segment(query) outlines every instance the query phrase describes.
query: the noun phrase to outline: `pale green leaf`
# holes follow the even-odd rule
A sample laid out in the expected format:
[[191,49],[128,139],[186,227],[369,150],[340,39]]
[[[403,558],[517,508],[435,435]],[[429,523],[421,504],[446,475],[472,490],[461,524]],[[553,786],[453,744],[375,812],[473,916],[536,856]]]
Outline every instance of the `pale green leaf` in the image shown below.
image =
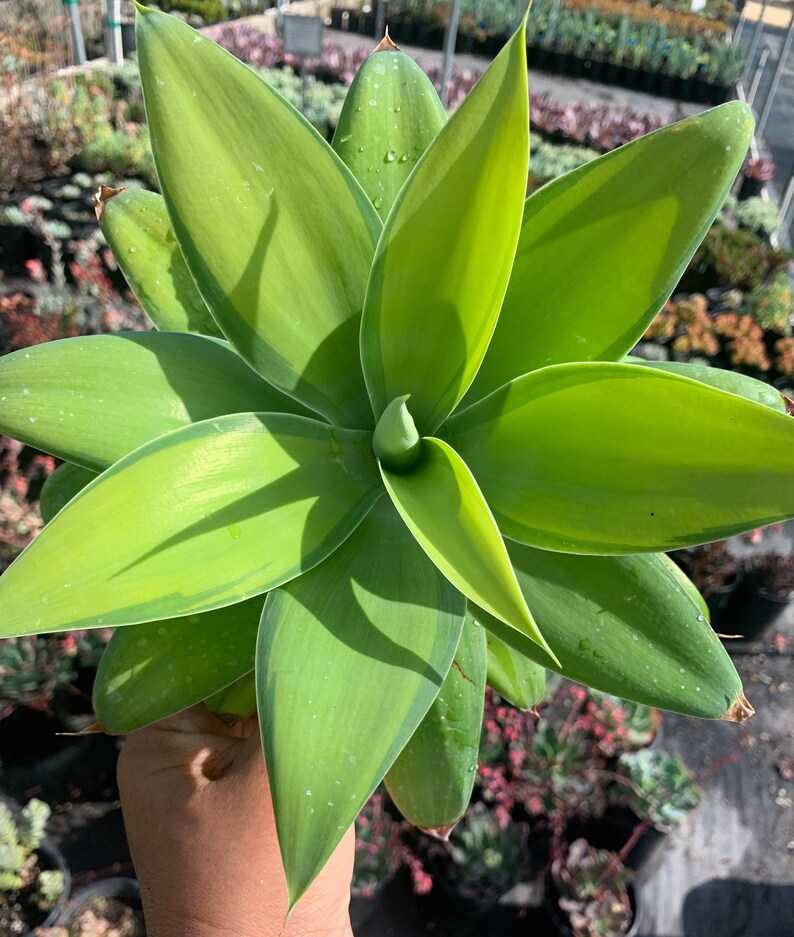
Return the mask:
[[187,426],[143,446],[115,464],[80,493],[5,572],[0,580],[1,636],[137,623],[193,614],[229,605],[282,584],[321,561],[349,535],[382,492],[371,450],[371,433],[335,429],[318,422],[291,415],[237,414]]
[[244,602],[196,615],[152,622],[116,629],[101,659],[94,686],[93,704],[98,720],[110,731],[117,734],[126,733],[181,711],[226,688],[254,668],[256,637],[265,597],[259,596]]
[[433,704],[387,773],[385,781],[392,800],[404,817],[416,826],[442,839],[447,839],[450,831],[462,817],[469,803],[474,784],[482,726],[487,657],[485,630],[468,615],[453,663]]
[[62,463],[49,477],[43,485],[40,496],[40,507],[42,518],[45,524],[49,523],[83,488],[97,477],[96,473],[70,463]]
[[221,714],[228,714],[246,718],[255,713],[257,708],[256,693],[255,672],[251,671],[226,688],[212,695],[205,700],[206,705],[214,712]]
[[333,147],[362,186],[382,219],[386,218],[399,192],[416,163],[445,122],[446,116],[435,89],[424,71],[411,59],[386,38],[363,63],[356,75],[345,98],[333,140]]
[[543,666],[498,638],[492,631],[487,631],[487,684],[510,704],[520,709],[527,710],[538,704],[543,699],[546,683],[546,672]]
[[537,371],[516,380],[449,420],[446,437],[471,468],[504,535],[543,548],[568,552],[618,554],[667,550],[716,540],[794,515],[794,422],[787,416],[718,389],[664,371],[627,364],[592,363],[563,365]]
[[430,435],[461,398],[478,369],[496,323],[514,257],[526,185],[528,132],[525,38],[523,26],[500,53],[422,157],[394,203],[379,242],[367,290],[361,336],[361,356],[368,389],[377,418],[397,396],[411,394],[411,412],[422,435]]
[[742,397],[785,414],[786,407],[783,396],[773,387],[762,381],[740,373],[702,365],[670,361],[657,362],[629,356],[624,362],[657,369],[692,379]]
[[130,287],[148,316],[157,328],[162,331],[193,332],[221,337],[221,333],[197,290],[176,242],[162,195],[134,188],[121,190],[100,190],[106,193],[100,197],[97,212],[101,229]]
[[744,158],[754,128],[750,109],[740,102],[732,102],[664,128],[617,149],[544,186],[526,201],[515,264],[495,334],[466,402],[472,402],[522,374],[550,364],[591,360],[619,360],[631,349],[676,286],[686,266],[721,207]]
[[694,587],[672,569],[663,555],[642,555],[619,557],[594,557],[555,553],[508,541],[508,549],[522,590],[559,658],[559,666],[535,644],[481,610],[473,610],[476,617],[494,635],[540,665],[598,690],[660,708],[702,718],[719,718],[729,711],[741,693],[741,683],[728,655],[702,612],[702,600]]
[[92,470],[101,471],[141,445],[178,427],[229,413],[254,411],[306,413],[300,405],[262,381],[224,342],[195,335],[173,333],[129,332],[72,338],[38,345],[0,357],[0,431],[39,449]]
[[473,476],[459,455],[446,442],[425,437],[420,461],[406,475],[388,472],[381,465],[381,473],[387,490],[398,511],[418,543],[449,581],[469,598],[514,628],[518,629],[543,646],[547,646],[533,619],[518,585],[502,538],[489,508]]
[[375,507],[344,544],[315,569],[267,596],[257,651],[259,714],[279,839],[292,904],[304,893],[424,716],[439,691],[459,642],[465,610],[465,601],[428,561],[385,498]]
[[146,109],[157,173],[176,237],[188,267],[215,320],[238,351],[269,382],[340,425],[371,428],[372,420],[359,362],[358,331],[368,273],[381,224],[373,206],[343,163],[311,125],[258,75],[209,40],[172,16],[147,9],[136,17],[136,36]]

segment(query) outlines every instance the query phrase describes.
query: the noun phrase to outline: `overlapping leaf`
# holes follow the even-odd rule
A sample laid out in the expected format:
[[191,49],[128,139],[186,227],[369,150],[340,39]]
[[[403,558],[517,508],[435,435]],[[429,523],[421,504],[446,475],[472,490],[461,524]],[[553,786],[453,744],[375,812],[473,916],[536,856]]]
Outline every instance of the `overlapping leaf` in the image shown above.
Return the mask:
[[523,26],[504,48],[425,153],[401,191],[387,219],[374,260],[368,285],[361,334],[361,359],[376,418],[397,396],[411,394],[411,411],[421,435],[431,434],[464,394],[483,358],[499,313],[515,251],[521,216],[521,202],[526,184],[528,137],[525,37]]
[[158,176],[179,246],[202,296],[222,330],[244,358],[271,383],[341,426],[372,426],[357,350],[359,321],[370,263],[381,223],[369,200],[343,163],[306,120],[253,71],[174,17],[144,9],[137,17],[136,34],[146,110]]
[[784,415],[725,392],[670,373],[630,364],[567,364],[534,372],[510,383],[449,420],[447,438],[471,468],[504,535],[546,549],[583,553],[623,554],[665,550],[712,541],[794,514],[794,421]]
[[630,350],[671,293],[722,204],[744,158],[753,130],[752,114],[745,104],[732,102],[664,128],[609,153],[549,183],[526,200],[519,243],[510,283],[492,342],[467,399],[469,403],[530,370],[552,364],[575,361],[619,360]]
[[688,715],[712,719],[724,716],[736,702],[742,686],[731,660],[708,622],[700,594],[664,556],[592,557],[550,552],[508,541],[508,550],[520,584],[542,630],[553,645],[560,662],[557,666],[538,646],[479,609],[473,613],[488,630],[525,657],[574,680],[618,696]]
[[538,628],[517,583],[502,539],[491,512],[467,466],[452,448],[441,440],[425,438],[420,460],[408,474],[396,474],[380,468],[386,488],[403,520],[422,548],[451,583],[468,597],[514,628],[519,630],[548,650],[548,646]]
[[139,446],[188,423],[237,412],[274,412],[306,413],[305,409],[260,379],[224,342],[189,334],[132,332],[72,338],[38,345],[0,358],[0,431],[40,449],[94,471],[101,471]]
[[106,471],[78,495],[12,565],[0,579],[1,636],[105,625],[125,625],[196,613],[229,605],[277,586],[317,564],[351,532],[381,493],[368,432],[336,430],[322,423],[291,415],[239,414],[187,426],[138,449]]
[[387,500],[383,499],[344,544],[317,568],[268,596],[261,624],[257,656],[258,699],[263,741],[283,860],[292,904],[302,895],[430,707],[451,664],[460,637],[465,611],[465,599],[437,572],[409,534]]

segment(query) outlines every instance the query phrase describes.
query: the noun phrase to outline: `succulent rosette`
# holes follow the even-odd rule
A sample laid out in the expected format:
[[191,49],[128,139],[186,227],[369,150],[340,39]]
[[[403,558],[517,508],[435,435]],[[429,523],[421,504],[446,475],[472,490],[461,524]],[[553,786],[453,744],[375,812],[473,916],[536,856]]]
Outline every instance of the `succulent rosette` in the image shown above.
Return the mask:
[[748,713],[739,681],[692,584],[659,552],[715,539],[794,515],[794,427],[778,393],[748,378],[691,366],[645,364],[624,359],[670,294],[725,197],[748,147],[753,123],[744,104],[727,104],[623,146],[525,197],[528,162],[527,76],[523,25],[448,120],[428,79],[409,58],[386,41],[366,61],[350,89],[332,147],[258,75],[174,17],[139,7],[137,37],[147,116],[162,194],[104,189],[98,206],[103,232],[157,331],[73,338],[16,352],[0,360],[0,430],[65,460],[43,493],[47,527],[0,579],[0,635],[117,626],[96,678],[95,711],[109,731],[126,732],[200,701],[241,716],[257,708],[291,900],[298,900],[382,778],[408,819],[443,836],[462,814],[472,789],[485,681],[522,706],[539,698],[546,668],[630,700],[711,719]]

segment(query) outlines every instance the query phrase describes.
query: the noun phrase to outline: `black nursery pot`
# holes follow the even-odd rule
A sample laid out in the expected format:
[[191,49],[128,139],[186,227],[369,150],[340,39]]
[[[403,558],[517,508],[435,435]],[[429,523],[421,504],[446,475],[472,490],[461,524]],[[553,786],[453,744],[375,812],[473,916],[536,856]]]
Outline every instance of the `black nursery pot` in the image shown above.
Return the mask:
[[32,927],[23,937],[35,937],[35,929],[42,927],[51,927],[55,925],[68,901],[71,889],[71,874],[64,857],[58,849],[48,840],[44,840],[36,851],[38,858],[38,867],[43,871],[59,871],[63,874],[64,884],[64,890],[55,908],[47,914],[40,912],[41,917],[37,920],[29,920],[28,924]]
[[788,607],[794,599],[794,595],[777,596],[755,586],[749,578],[745,578],[743,587],[737,596],[730,620],[733,633],[741,635],[745,641],[755,641],[760,639],[768,629]]
[[[570,842],[583,836],[594,848],[605,849],[617,853],[627,844],[635,829],[641,821],[632,811],[624,807],[609,807],[600,818],[584,821],[572,820],[566,830],[566,839]],[[665,840],[666,832],[649,825],[642,832],[624,861],[626,867],[638,872],[648,864]]]
[[[558,903],[559,895],[550,874],[545,878],[544,905],[551,927],[550,933],[558,937],[575,937],[566,917],[559,907]],[[637,895],[634,886],[630,883],[626,886],[632,913],[632,922],[629,928],[622,937],[635,937],[639,932],[639,917]]]
[[73,923],[79,913],[89,906],[93,900],[99,898],[114,899],[136,911],[143,912],[138,883],[135,879],[120,877],[115,877],[97,881],[76,891],[57,917],[55,923],[66,928]]

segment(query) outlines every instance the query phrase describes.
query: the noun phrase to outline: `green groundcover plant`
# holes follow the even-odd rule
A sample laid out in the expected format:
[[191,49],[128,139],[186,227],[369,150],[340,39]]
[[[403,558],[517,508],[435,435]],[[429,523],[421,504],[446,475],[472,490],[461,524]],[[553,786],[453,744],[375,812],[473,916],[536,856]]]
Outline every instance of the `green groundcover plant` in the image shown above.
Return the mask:
[[525,200],[528,158],[527,75],[523,24],[448,121],[430,84],[410,59],[385,40],[355,77],[331,147],[256,74],[174,17],[139,7],[137,37],[148,125],[162,194],[103,189],[97,206],[105,236],[158,331],[73,338],[16,352],[0,360],[0,430],[65,460],[42,494],[47,527],[0,579],[2,636],[118,625],[99,669],[95,711],[108,731],[126,732],[205,699],[217,712],[258,713],[291,901],[299,899],[381,779],[409,820],[444,837],[463,813],[473,784],[485,681],[524,707],[540,697],[547,668],[616,696],[700,717],[740,720],[751,711],[697,591],[659,551],[710,541],[794,515],[794,426],[778,393],[745,377],[680,365],[652,367],[624,359],[666,300],[717,212],[744,158],[753,126],[748,108],[735,102],[655,132],[559,178]]

